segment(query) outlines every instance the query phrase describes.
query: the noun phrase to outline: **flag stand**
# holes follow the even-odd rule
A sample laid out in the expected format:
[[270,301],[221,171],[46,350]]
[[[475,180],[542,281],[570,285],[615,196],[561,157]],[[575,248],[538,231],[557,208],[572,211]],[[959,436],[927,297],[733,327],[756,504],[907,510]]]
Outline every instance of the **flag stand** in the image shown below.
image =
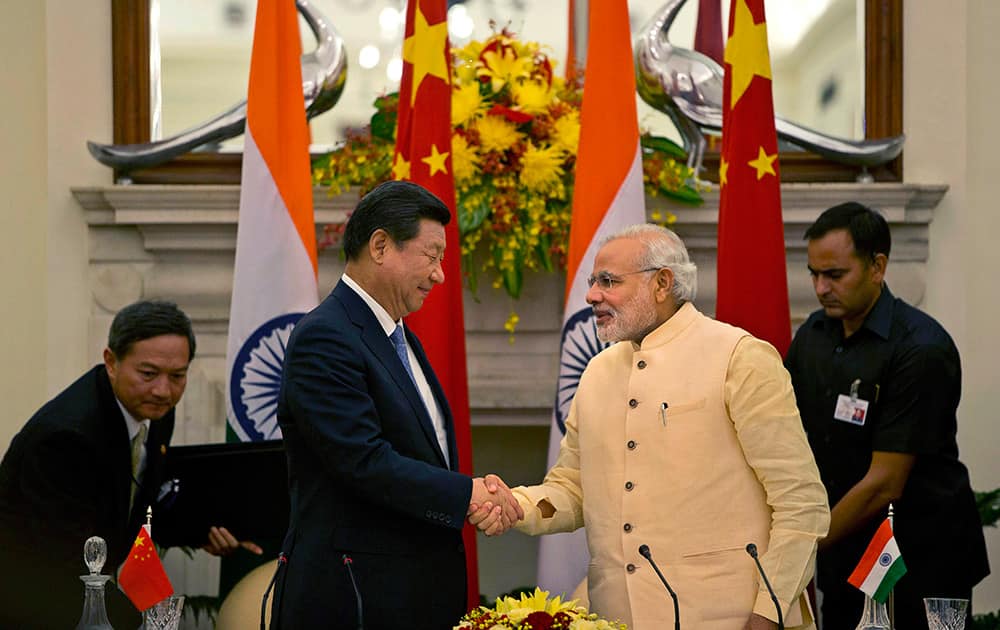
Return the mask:
[[[893,599],[893,593],[890,591],[886,602],[878,602],[866,593],[864,607],[859,623],[855,630],[892,630],[892,624],[890,621],[889,611],[892,607]],[[889,526],[893,527],[894,511],[891,502],[888,509],[888,516]]]

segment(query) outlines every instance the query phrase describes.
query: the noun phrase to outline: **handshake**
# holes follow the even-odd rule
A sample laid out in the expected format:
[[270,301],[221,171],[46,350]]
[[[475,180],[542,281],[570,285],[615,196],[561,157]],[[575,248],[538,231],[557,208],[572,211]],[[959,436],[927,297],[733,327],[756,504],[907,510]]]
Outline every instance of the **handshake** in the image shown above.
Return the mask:
[[469,508],[467,513],[468,521],[488,536],[500,535],[511,528],[520,520],[524,518],[524,512],[508,486],[496,475],[490,474],[480,478],[474,478]]

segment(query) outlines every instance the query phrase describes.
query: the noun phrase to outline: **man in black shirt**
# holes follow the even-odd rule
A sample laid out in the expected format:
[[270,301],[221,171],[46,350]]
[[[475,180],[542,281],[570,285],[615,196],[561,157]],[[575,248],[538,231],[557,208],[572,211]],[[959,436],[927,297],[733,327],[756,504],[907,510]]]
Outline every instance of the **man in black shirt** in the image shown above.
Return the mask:
[[800,411],[832,508],[829,535],[819,543],[817,584],[822,593],[822,625],[825,630],[855,629],[861,615],[864,595],[846,581],[893,503],[895,536],[908,571],[895,587],[895,627],[911,629],[927,628],[922,597],[971,598],[972,587],[989,573],[984,538],[966,468],[958,459],[956,410],[960,400],[961,370],[958,352],[950,336],[933,318],[892,295],[883,281],[891,245],[888,225],[880,214],[858,203],[845,203],[826,210],[804,234],[808,242],[808,266],[821,307],[796,332],[786,360]]

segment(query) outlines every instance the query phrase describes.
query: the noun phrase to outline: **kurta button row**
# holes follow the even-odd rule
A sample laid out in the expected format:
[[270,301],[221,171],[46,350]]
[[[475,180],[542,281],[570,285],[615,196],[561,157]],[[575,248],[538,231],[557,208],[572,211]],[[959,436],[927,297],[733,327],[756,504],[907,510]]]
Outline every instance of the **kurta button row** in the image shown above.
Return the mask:
[[623,527],[624,531],[628,533],[632,531],[633,527],[630,523],[625,523]]
[[625,484],[625,488],[628,492],[629,491],[633,490],[634,486],[633,482],[629,481],[628,480]]
[[635,450],[637,445],[637,443],[633,440],[629,440],[627,443],[627,448],[630,450]]
[[647,364],[644,360],[640,360],[637,364],[638,369],[644,369],[647,365]]
[[631,563],[627,564],[626,569],[628,573],[634,573],[636,570],[636,565],[635,565]]
[[630,399],[628,403],[631,408],[633,408],[637,407],[638,403],[637,399],[632,398],[634,399]]

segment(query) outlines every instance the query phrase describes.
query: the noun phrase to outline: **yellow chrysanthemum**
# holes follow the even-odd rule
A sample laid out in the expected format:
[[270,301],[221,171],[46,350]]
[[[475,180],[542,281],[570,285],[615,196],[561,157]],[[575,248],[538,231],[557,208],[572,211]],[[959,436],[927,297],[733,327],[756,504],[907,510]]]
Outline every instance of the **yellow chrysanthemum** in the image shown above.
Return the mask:
[[512,93],[514,101],[519,107],[520,110],[533,115],[541,114],[545,111],[552,100],[552,93],[551,89],[545,81],[527,80],[512,85]]
[[514,83],[522,79],[529,77],[533,67],[532,59],[528,57],[518,57],[511,48],[503,49],[503,54],[498,50],[491,50],[482,55],[484,66],[478,70],[478,75],[488,77],[493,91],[498,93],[507,83]]
[[452,135],[452,158],[453,170],[455,181],[459,184],[479,174],[479,157],[474,148],[469,145],[465,137],[459,134]]
[[558,184],[564,173],[562,166],[563,152],[558,148],[553,146],[545,147],[537,147],[530,143],[522,158],[522,166],[520,176],[520,183],[531,192],[546,192]]
[[510,148],[520,139],[522,134],[518,133],[514,124],[499,116],[489,115],[475,120],[474,127],[478,131],[481,145],[485,151],[504,151]]
[[559,118],[553,123],[553,145],[568,153],[576,154],[578,149],[580,132],[580,125],[579,112],[574,110]]
[[477,114],[483,107],[483,102],[479,90],[479,85],[474,82],[458,87],[452,93],[451,123],[453,127],[462,125]]
[[543,611],[553,615],[557,612],[574,609],[577,600],[564,601],[558,596],[548,600],[549,593],[537,587],[532,594],[521,593],[518,599],[510,597],[499,598],[496,600],[495,611],[500,614],[509,614],[526,610],[529,612]]

